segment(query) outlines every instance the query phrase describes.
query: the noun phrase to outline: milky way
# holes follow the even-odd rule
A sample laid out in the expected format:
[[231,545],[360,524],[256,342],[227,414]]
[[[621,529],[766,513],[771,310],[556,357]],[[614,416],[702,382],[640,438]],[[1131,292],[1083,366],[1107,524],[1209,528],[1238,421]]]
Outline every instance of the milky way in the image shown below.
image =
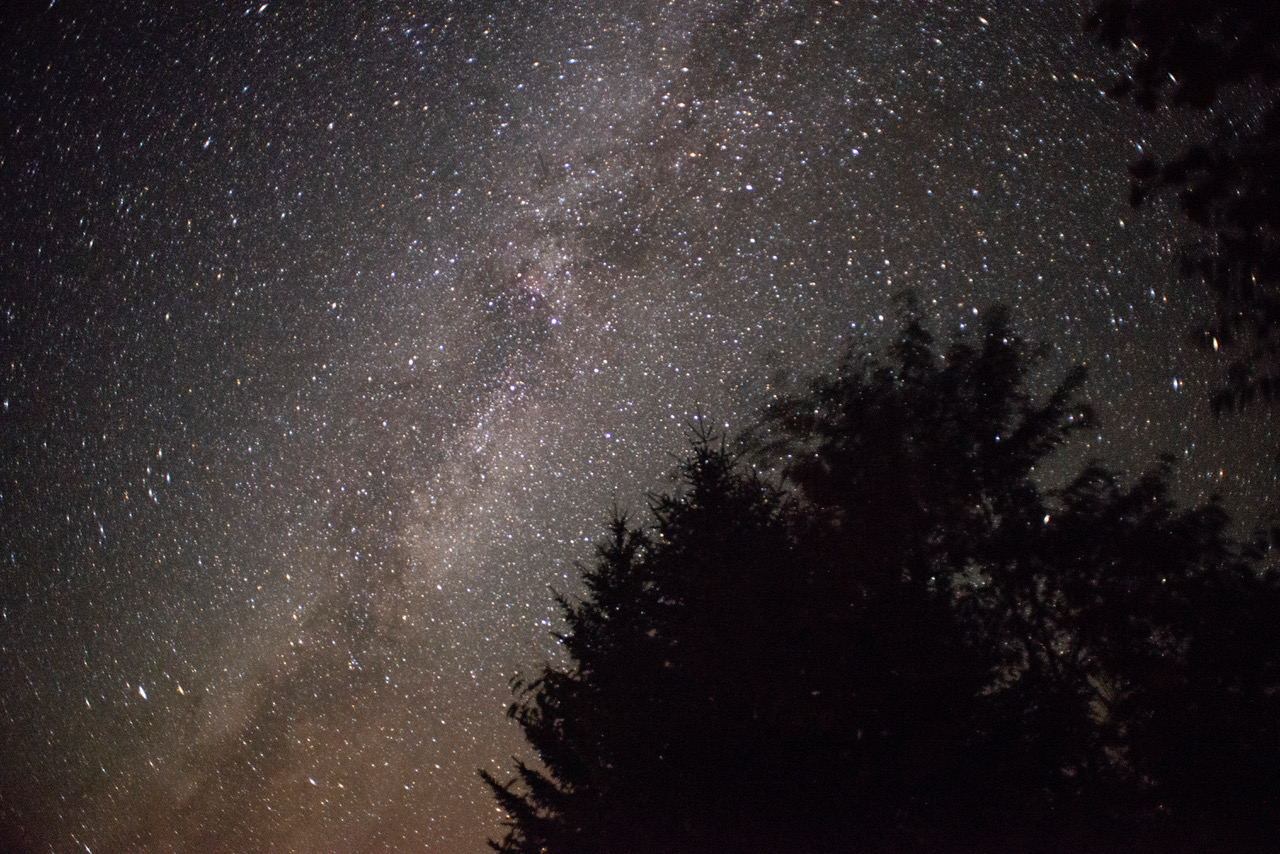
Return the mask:
[[848,348],[875,350],[892,328],[895,295],[910,288],[941,335],[962,334],[995,302],[1011,305],[1018,330],[1051,346],[1044,377],[1084,361],[1102,427],[1073,453],[1134,471],[1165,450],[1180,458],[1179,487],[1191,499],[1221,491],[1233,508],[1263,507],[1274,489],[1273,430],[1266,416],[1212,420],[1205,401],[1222,365],[1187,342],[1205,309],[1172,260],[1186,233],[1169,210],[1126,208],[1124,164],[1141,150],[1172,151],[1195,118],[1159,123],[1101,97],[1109,60],[1081,36],[1073,4],[988,2],[406,3],[363,4],[113,3],[40,5],[4,23],[0,174],[2,580],[0,627],[0,833],[33,851],[480,851],[502,818],[475,771],[505,775],[526,749],[504,714],[511,678],[556,655],[554,590],[570,592],[613,503],[641,514],[695,418],[738,431],[771,396],[833,363]]

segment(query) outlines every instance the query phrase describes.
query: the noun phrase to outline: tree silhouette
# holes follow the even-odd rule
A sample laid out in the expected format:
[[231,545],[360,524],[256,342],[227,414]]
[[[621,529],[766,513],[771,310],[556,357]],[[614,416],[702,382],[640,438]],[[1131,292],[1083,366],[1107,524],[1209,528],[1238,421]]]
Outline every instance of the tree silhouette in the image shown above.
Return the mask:
[[[1011,330],[1004,311],[992,311],[978,343],[955,342],[941,354],[909,307],[889,360],[848,359],[835,374],[770,407],[743,446],[698,428],[672,492],[651,498],[651,524],[637,527],[617,513],[584,578],[584,598],[561,597],[570,667],[544,666],[510,707],[539,760],[504,783],[482,772],[511,822],[496,851],[594,852],[1068,850],[1262,844],[1274,829],[1280,753],[1280,587],[1259,569],[1261,554],[1237,547],[1226,536],[1227,517],[1215,503],[1181,511],[1168,496],[1167,470],[1159,467],[1128,486],[1093,465],[1058,490],[1037,483],[1037,468],[1091,418],[1078,397],[1083,374],[1075,373],[1039,401],[1026,390],[1026,374],[1037,357]],[[783,475],[778,486],[748,464],[752,460]]]
[[1271,402],[1280,401],[1280,5],[1266,0],[1103,0],[1086,20],[1086,27],[1113,50],[1132,45],[1137,50],[1125,76],[1109,91],[1113,96],[1129,98],[1149,113],[1179,105],[1214,111],[1216,131],[1165,163],[1147,155],[1131,163],[1131,202],[1137,206],[1154,194],[1173,192],[1188,218],[1204,230],[1204,238],[1185,252],[1184,272],[1203,279],[1216,303],[1215,319],[1202,336],[1207,346],[1235,345],[1227,386],[1214,396],[1215,408],[1241,407],[1259,398]]

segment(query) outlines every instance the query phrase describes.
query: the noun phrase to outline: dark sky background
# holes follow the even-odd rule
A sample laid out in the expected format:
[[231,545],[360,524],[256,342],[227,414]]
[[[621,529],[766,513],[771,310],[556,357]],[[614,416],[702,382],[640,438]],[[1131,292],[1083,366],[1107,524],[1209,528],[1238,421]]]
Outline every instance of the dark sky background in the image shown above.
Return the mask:
[[1190,235],[1169,208],[1128,209],[1124,166],[1140,149],[1169,154],[1197,126],[1192,119],[1158,123],[1100,95],[1115,62],[1078,33],[1080,5],[1054,2],[418,2],[285,4],[260,2],[39,4],[6,13],[0,47],[0,834],[37,851],[480,851],[501,818],[475,769],[506,773],[525,746],[504,715],[511,677],[556,654],[551,588],[573,590],[573,561],[589,558],[612,501],[640,512],[698,412],[733,431],[797,378],[831,368],[848,346],[876,350],[892,326],[894,293],[913,288],[943,338],[980,324],[984,308],[1007,302],[1020,332],[1053,347],[1041,382],[1085,361],[1101,426],[1070,453],[1136,472],[1164,450],[1180,458],[1179,489],[1189,501],[1220,492],[1248,529],[1269,506],[1276,481],[1274,420],[1260,413],[1214,420],[1206,398],[1225,358],[1188,344],[1207,307],[1175,270],[1175,248]]

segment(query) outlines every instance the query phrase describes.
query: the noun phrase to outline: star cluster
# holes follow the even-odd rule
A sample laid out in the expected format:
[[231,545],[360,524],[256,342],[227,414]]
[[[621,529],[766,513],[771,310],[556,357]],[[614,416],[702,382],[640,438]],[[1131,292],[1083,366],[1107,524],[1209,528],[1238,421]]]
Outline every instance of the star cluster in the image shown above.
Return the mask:
[[964,333],[992,303],[1010,304],[1020,332],[1051,345],[1044,378],[1084,361],[1102,426],[1075,453],[1135,471],[1164,450],[1182,458],[1180,487],[1191,500],[1221,491],[1235,508],[1263,507],[1274,487],[1269,419],[1213,420],[1205,403],[1219,363],[1187,343],[1205,308],[1172,261],[1187,233],[1169,211],[1126,208],[1124,164],[1140,150],[1175,145],[1194,120],[1160,124],[1101,97],[1108,59],[1082,36],[1072,4],[985,2],[451,2],[166,4],[124,1],[36,6],[3,26],[0,152],[0,531],[0,831],[24,845],[49,851],[480,851],[501,820],[475,769],[504,773],[524,746],[505,714],[511,678],[556,655],[554,589],[569,592],[613,501],[640,513],[646,491],[659,489],[692,419],[736,431],[772,396],[853,349],[875,351],[893,328],[895,294],[911,289],[941,335]]

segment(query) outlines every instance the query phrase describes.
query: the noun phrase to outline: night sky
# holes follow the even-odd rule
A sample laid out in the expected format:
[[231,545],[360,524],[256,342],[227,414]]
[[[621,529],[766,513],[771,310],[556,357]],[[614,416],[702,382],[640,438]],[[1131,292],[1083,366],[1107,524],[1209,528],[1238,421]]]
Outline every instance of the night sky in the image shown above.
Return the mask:
[[1220,492],[1248,530],[1275,491],[1275,421],[1257,413],[1215,420],[1206,401],[1227,357],[1190,344],[1208,309],[1194,284],[1176,278],[1176,250],[1191,235],[1171,207],[1127,208],[1125,164],[1142,151],[1170,155],[1199,127],[1194,117],[1154,120],[1100,95],[1118,62],[1079,34],[1081,7],[1069,2],[681,2],[93,3],[90,11],[61,1],[7,13],[0,40],[0,834],[36,851],[480,851],[502,817],[475,770],[506,776],[526,747],[505,714],[511,678],[556,655],[554,590],[574,591],[574,560],[588,560],[613,502],[642,514],[647,491],[661,489],[694,417],[737,431],[774,395],[833,365],[846,349],[879,350],[894,324],[894,294],[912,288],[943,340],[980,324],[984,309],[1006,302],[1019,332],[1052,346],[1039,384],[1084,361],[1101,425],[1070,453],[1135,472],[1165,450],[1181,459],[1176,480],[1187,501]]

